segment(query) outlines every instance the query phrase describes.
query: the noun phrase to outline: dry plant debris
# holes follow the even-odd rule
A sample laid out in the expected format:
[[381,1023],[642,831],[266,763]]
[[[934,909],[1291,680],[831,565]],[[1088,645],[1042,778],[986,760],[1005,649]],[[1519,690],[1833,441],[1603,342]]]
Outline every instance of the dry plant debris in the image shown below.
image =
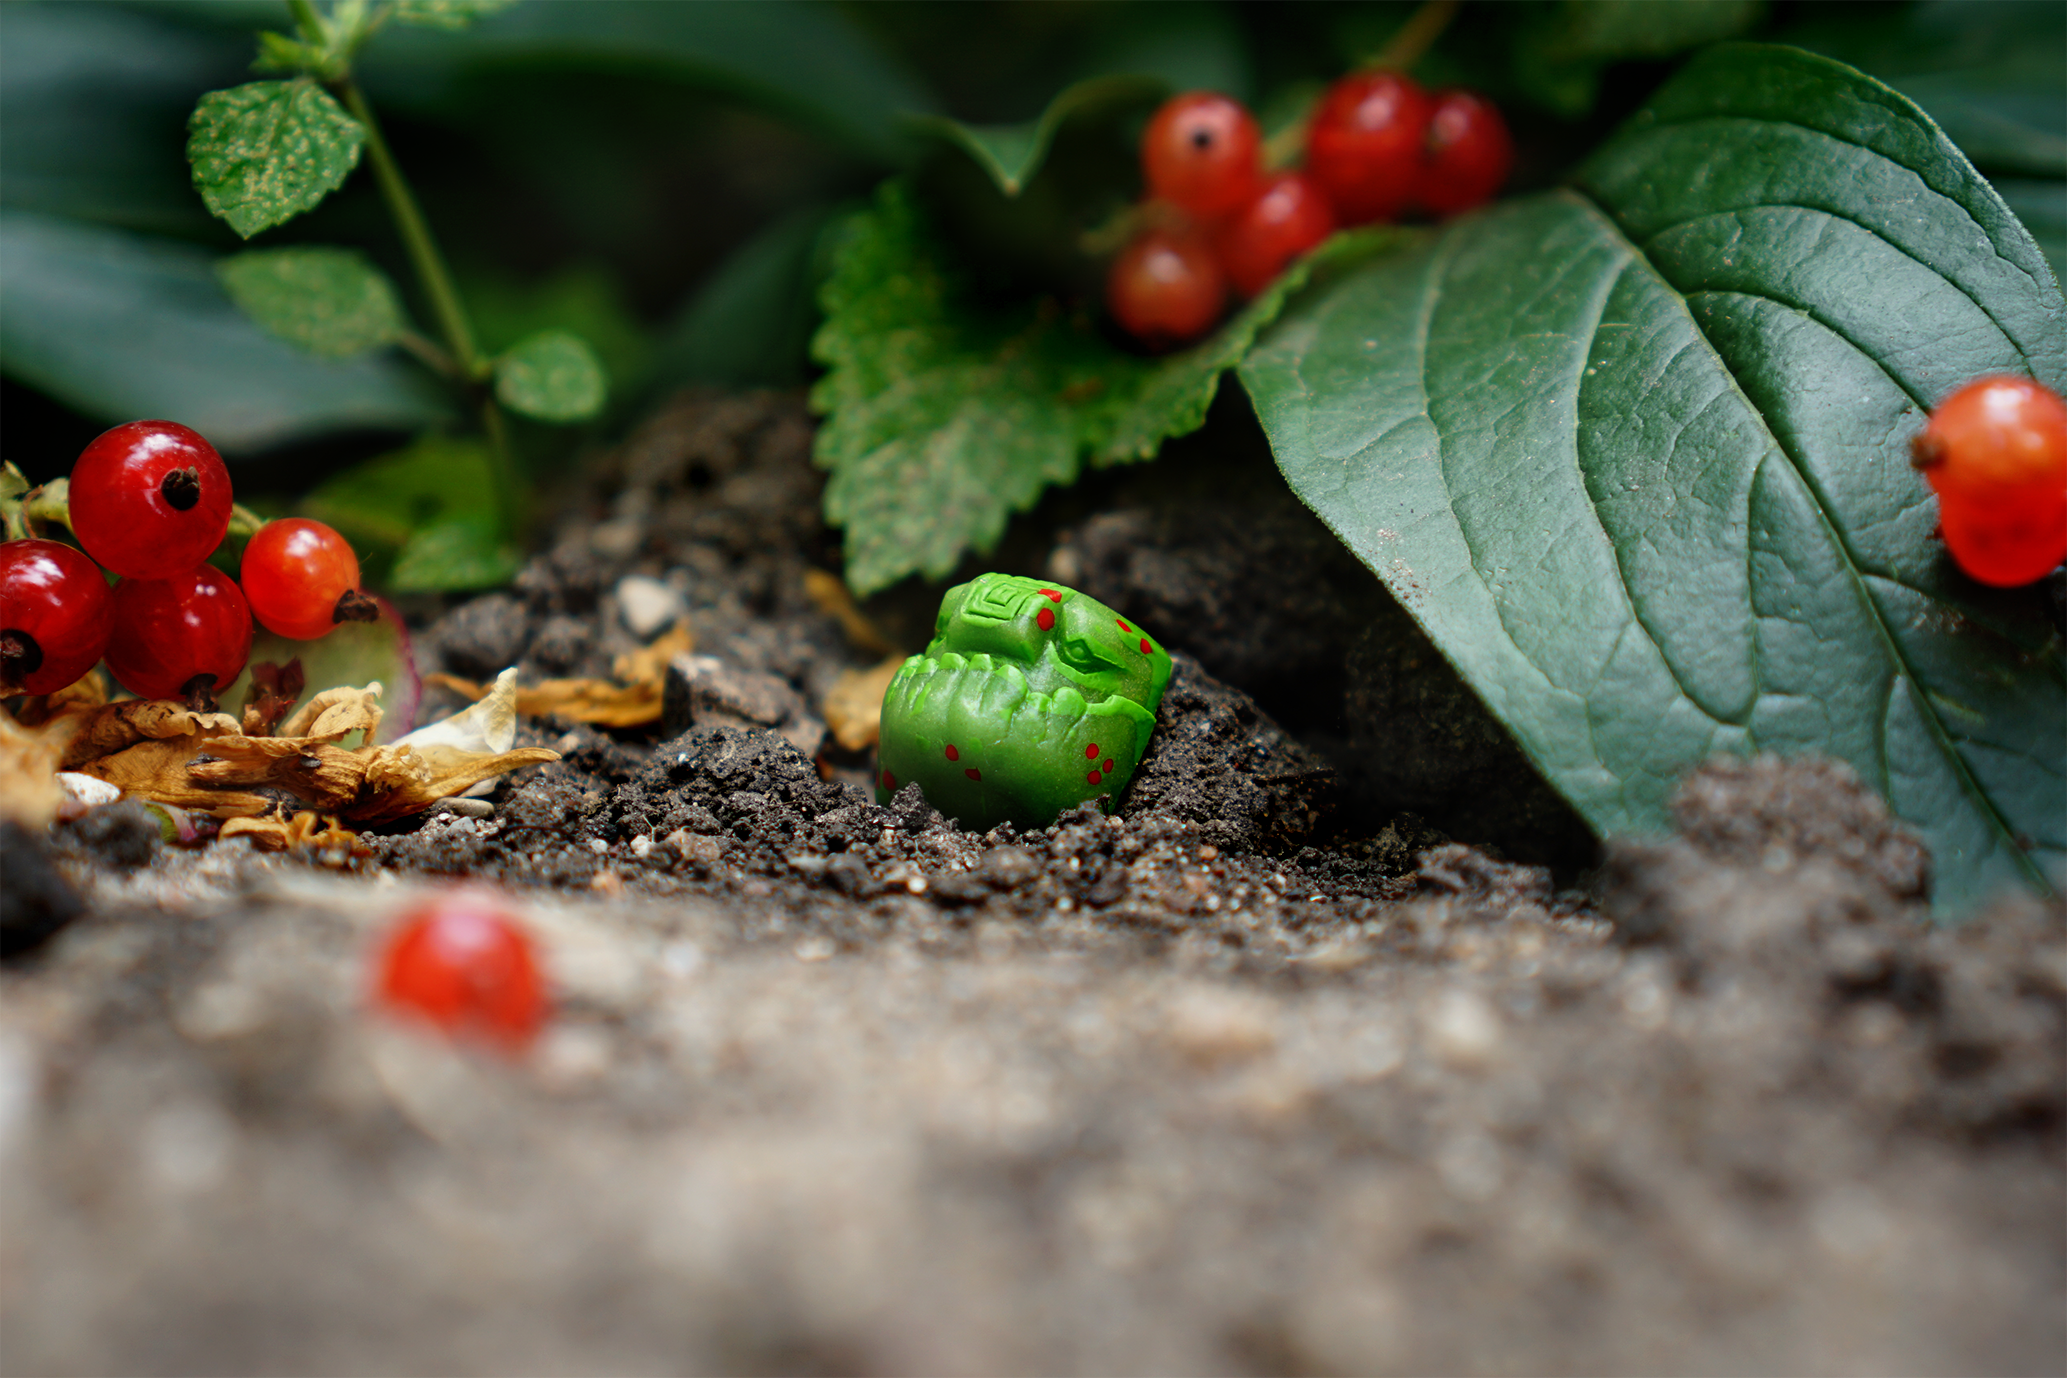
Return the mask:
[[[617,658],[613,666],[614,681],[592,677],[551,679],[515,688],[516,713],[526,717],[556,716],[568,721],[617,728],[634,728],[657,722],[661,717],[666,666],[673,657],[694,650],[694,638],[688,626],[679,624],[647,646]],[[448,674],[435,673],[425,676],[425,683],[449,689],[478,702],[491,691],[489,686]]]

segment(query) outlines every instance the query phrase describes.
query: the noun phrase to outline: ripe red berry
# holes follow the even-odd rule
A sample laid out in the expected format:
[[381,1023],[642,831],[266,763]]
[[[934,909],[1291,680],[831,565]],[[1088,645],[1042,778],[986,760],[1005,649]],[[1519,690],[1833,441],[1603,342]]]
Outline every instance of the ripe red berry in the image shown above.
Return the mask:
[[0,545],[0,694],[44,694],[66,687],[84,675],[104,655],[112,622],[111,597],[100,569],[81,552],[52,540],[22,539]]
[[2019,376],[1990,376],[1968,383],[1942,402],[1912,445],[1915,461],[1939,496],[1941,528],[1953,557],[1967,574],[1983,583],[2006,588],[2033,582],[2067,560],[2067,402],[2039,383]]
[[479,1038],[513,1052],[528,1046],[540,1029],[548,1012],[544,985],[531,941],[493,898],[479,893],[455,892],[432,899],[404,913],[393,927],[379,960],[376,995],[379,1002],[394,1011],[423,1019],[448,1033]]
[[1454,89],[1435,93],[1416,199],[1423,208],[1436,215],[1455,215],[1489,201],[1504,183],[1513,165],[1513,143],[1503,119],[1495,105],[1472,92]]
[[232,504],[232,486],[226,469],[214,448],[192,429],[169,421],[143,420],[116,427],[89,443],[75,464],[70,478],[69,509],[73,530],[86,552],[110,571],[129,578],[161,579],[203,562],[214,552],[226,533]]
[[1214,92],[1193,92],[1174,97],[1160,107],[1147,126],[1141,142],[1142,165],[1149,195],[1169,202],[1197,216],[1209,219],[1236,211],[1254,196],[1260,178],[1259,155],[1261,141],[1257,122],[1240,103]]
[[1306,166],[1328,197],[1341,223],[1351,226],[1394,217],[1416,194],[1432,105],[1428,96],[1412,79],[1398,72],[1355,72],[1335,82],[1319,102],[1308,130]]
[[238,577],[254,618],[271,632],[296,640],[317,640],[343,622],[376,620],[379,607],[359,590],[360,570],[351,545],[330,526],[310,519],[288,518],[267,522],[245,545]]
[[1218,319],[1226,302],[1226,281],[1213,248],[1201,234],[1181,230],[1151,229],[1132,242],[1113,263],[1107,278],[1106,300],[1113,317],[1134,337],[1156,348],[1184,342],[1204,334]]
[[1292,171],[1272,178],[1259,196],[1225,225],[1218,241],[1221,261],[1237,292],[1252,297],[1264,290],[1293,259],[1311,250],[1335,231],[1334,213],[1324,194],[1308,175]]
[[230,685],[247,663],[253,632],[246,600],[234,581],[209,565],[198,565],[168,579],[124,579],[113,589],[113,623],[105,657],[110,671],[125,688],[145,699],[209,698]]

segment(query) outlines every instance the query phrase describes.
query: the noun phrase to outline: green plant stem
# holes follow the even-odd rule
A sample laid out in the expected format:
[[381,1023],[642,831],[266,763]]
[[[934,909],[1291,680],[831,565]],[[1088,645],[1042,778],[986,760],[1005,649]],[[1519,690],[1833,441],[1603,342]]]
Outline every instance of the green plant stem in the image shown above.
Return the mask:
[[1426,0],[1378,54],[1366,66],[1404,71],[1411,68],[1433,45],[1454,18],[1463,0]]
[[[461,300],[429,228],[365,98],[349,76],[335,86],[344,103],[365,130],[365,147],[379,186],[425,294],[429,298],[447,348],[462,378],[475,385],[486,384],[492,366],[479,352]],[[488,437],[493,484],[506,531],[512,539],[522,541],[524,517],[522,494],[504,419],[491,393],[482,402],[483,425]],[[290,5],[307,6],[310,0],[290,0]]]

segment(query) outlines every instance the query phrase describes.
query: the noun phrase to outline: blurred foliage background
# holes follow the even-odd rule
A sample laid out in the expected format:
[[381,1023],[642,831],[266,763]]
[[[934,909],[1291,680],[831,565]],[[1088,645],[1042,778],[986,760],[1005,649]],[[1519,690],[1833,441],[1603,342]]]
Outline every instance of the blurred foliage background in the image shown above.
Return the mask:
[[[611,375],[611,410],[583,428],[519,425],[518,447],[533,474],[547,474],[679,384],[790,385],[806,381],[825,226],[885,176],[941,154],[911,117],[942,114],[979,126],[1029,122],[1068,83],[1100,73],[1143,73],[1178,89],[1212,86],[1253,102],[1268,124],[1377,47],[1414,11],[1411,4],[966,0],[960,4],[527,0],[462,32],[389,31],[364,56],[358,73],[446,251],[489,350],[545,326],[569,326],[593,343]],[[203,209],[183,156],[187,118],[200,94],[251,80],[252,32],[288,24],[273,0],[8,0],[0,15],[0,451],[35,481],[65,473],[83,444],[107,425],[145,415],[177,418],[209,434],[235,468],[240,491],[275,507],[452,419],[449,398],[397,351],[341,362],[321,361],[258,331],[225,297],[212,265],[244,244]],[[1552,184],[1696,45],[1736,35],[1803,43],[1887,79],[1923,104],[1990,176],[2059,268],[2067,249],[2067,7],[2051,0],[1759,4],[1759,0],[1482,0],[1469,6],[1419,71],[1427,83],[1474,85],[1505,105],[1521,146],[1516,190]],[[261,248],[320,242],[360,246],[403,284],[413,279],[365,172],[316,210],[252,242]]]

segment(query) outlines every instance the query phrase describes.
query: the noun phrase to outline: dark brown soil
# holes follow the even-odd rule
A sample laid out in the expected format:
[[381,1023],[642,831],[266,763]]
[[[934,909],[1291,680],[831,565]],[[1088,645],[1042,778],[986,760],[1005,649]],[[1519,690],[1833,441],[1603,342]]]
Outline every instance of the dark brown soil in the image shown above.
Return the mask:
[[[790,736],[695,711],[665,740],[546,721],[534,733],[566,759],[506,780],[482,808],[430,815],[346,869],[218,847],[158,849],[119,811],[1,843],[10,963],[0,970],[0,1356],[7,1373],[624,1372],[2061,1372],[2067,1343],[2067,932],[2060,912],[2014,896],[1955,930],[1927,924],[1928,856],[1842,768],[1814,761],[1717,762],[1686,784],[1674,837],[1612,844],[1602,863],[1583,841],[1527,866],[1466,842],[1553,847],[1559,816],[1500,804],[1497,742],[1383,764],[1442,695],[1385,646],[1340,658],[1368,595],[1281,511],[1209,559],[1213,518],[1150,516],[1117,491],[1034,566],[1113,598],[1184,650],[1149,759],[1112,818],[1086,808],[1039,832],[961,832],[909,790],[882,807],[863,788],[867,758],[802,754]],[[833,563],[793,398],[686,398],[613,458],[512,591],[425,613],[425,654],[460,675],[597,673],[634,644],[616,593],[628,573],[667,584],[726,673],[774,675],[815,714],[840,670],[872,661],[806,593],[805,570]],[[501,884],[544,946],[558,1011],[539,1047],[516,1063],[449,1045],[367,1011],[368,952],[407,899],[454,876]],[[1381,733],[1330,712],[1317,685],[1387,719]],[[1284,588],[1222,587],[1210,571],[1275,569]],[[1438,718],[1429,731],[1473,742],[1481,727]]]

